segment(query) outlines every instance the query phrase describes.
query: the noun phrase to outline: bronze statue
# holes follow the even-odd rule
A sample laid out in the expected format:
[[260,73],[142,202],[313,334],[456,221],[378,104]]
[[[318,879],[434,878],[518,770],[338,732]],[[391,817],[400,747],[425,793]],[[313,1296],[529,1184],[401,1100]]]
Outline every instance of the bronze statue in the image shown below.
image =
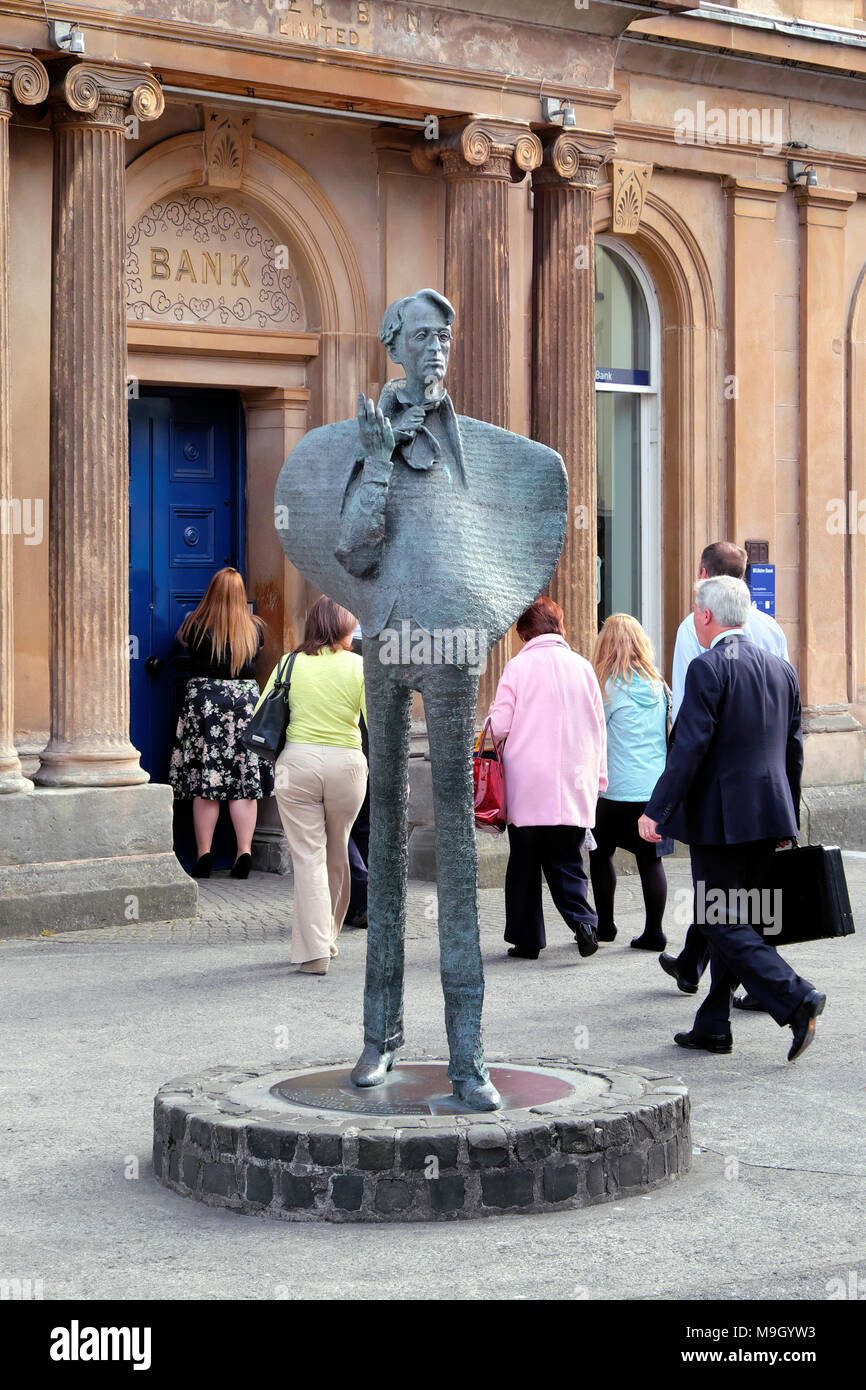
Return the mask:
[[389,306],[378,335],[406,377],[386,383],[377,406],[360,395],[357,418],[310,431],[294,450],[282,470],[275,492],[284,550],[304,576],[359,616],[362,625],[370,752],[371,822],[363,1051],[351,1075],[357,1086],[383,1083],[403,1040],[403,969],[407,870],[409,738],[412,691],[422,693],[429,739],[435,813],[441,973],[453,1095],[469,1109],[493,1110],[501,1104],[483,1061],[481,1019],[484,985],[477,912],[476,855],[471,762],[479,675],[486,652],[545,587],[560,554],[566,525],[568,486],[562,459],[552,449],[456,412],[444,386],[455,310],[443,296],[427,288]]

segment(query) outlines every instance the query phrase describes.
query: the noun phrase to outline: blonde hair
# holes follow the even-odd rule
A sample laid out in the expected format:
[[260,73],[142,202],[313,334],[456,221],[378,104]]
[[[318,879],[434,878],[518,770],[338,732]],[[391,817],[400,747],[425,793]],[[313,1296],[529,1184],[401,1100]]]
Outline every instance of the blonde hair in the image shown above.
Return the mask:
[[622,679],[629,686],[636,674],[645,677],[652,681],[664,681],[654,664],[652,648],[648,635],[641,625],[633,616],[623,613],[608,616],[595,642],[592,664],[604,694],[608,680]]
[[231,654],[231,675],[235,678],[244,665],[253,660],[259,650],[262,620],[249,614],[244,581],[239,572],[231,567],[225,567],[214,574],[200,603],[184,620],[178,632],[178,639],[185,645],[198,645],[207,634],[217,661],[222,661],[228,648]]

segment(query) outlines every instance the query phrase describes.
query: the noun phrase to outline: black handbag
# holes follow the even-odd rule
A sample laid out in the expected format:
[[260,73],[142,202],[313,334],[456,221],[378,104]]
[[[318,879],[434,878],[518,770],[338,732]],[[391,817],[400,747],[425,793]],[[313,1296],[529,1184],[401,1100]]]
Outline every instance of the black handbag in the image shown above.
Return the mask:
[[853,917],[841,853],[839,847],[814,845],[800,846],[796,844],[790,849],[776,851],[761,882],[762,891],[779,891],[781,900],[774,900],[774,928],[763,930],[764,939],[774,946],[850,935],[854,933]]
[[252,717],[240,737],[240,741],[244,747],[265,762],[274,763],[285,745],[287,727],[290,720],[289,689],[292,669],[297,653],[293,651],[279,666],[273,686]]

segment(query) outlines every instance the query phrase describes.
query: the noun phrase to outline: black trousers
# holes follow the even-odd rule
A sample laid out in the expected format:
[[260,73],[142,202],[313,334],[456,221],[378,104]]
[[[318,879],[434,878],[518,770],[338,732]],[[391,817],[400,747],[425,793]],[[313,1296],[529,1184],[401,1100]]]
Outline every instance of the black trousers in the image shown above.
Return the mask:
[[584,828],[569,826],[516,826],[508,824],[510,850],[505,886],[506,915],[505,940],[523,949],[540,951],[547,944],[542,907],[542,872],[546,880],[557,910],[571,929],[586,923],[595,929],[598,920],[587,896],[588,884],[581,857],[581,850],[585,834]]
[[614,903],[616,884],[614,855],[617,848],[625,849],[635,856],[640,877],[645,910],[644,934],[649,938],[662,936],[662,921],[666,905],[667,883],[663,862],[658,853],[659,845],[642,840],[638,831],[638,822],[645,809],[646,802],[626,802],[599,797],[593,834],[598,848],[589,855],[591,883],[600,927],[609,929],[614,926]]
[[683,946],[677,959],[678,970],[683,979],[695,984],[699,982],[710,960],[710,955],[708,945],[701,929],[695,922],[689,926]]
[[345,922],[350,926],[368,910],[368,873],[366,864],[352,834],[348,842],[348,853],[350,873],[350,895]]
[[[786,1023],[813,986],[794,972],[756,926],[744,920],[744,905],[733,897],[732,891],[759,888],[775,848],[775,838],[730,845],[691,845],[690,850],[696,910],[701,931],[710,951],[711,987],[695,1016],[694,1030],[700,1034],[719,1035],[730,1033],[731,996],[740,982],[781,1027]],[[717,889],[724,895],[726,906],[718,907]]]

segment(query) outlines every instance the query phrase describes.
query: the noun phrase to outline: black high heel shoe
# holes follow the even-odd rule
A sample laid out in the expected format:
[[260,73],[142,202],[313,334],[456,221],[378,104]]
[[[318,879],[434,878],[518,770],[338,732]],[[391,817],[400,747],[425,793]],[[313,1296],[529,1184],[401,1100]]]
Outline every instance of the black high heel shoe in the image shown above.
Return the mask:
[[191,872],[191,876],[195,878],[204,879],[209,878],[211,873],[212,859],[211,851],[199,856],[195,866]]
[[238,857],[231,870],[231,877],[238,879],[247,879],[250,871],[252,861],[250,853],[244,853]]
[[663,952],[667,943],[667,939],[664,933],[660,932],[647,934],[646,930],[642,935],[631,940],[630,946],[635,949],[652,951],[656,953]]

